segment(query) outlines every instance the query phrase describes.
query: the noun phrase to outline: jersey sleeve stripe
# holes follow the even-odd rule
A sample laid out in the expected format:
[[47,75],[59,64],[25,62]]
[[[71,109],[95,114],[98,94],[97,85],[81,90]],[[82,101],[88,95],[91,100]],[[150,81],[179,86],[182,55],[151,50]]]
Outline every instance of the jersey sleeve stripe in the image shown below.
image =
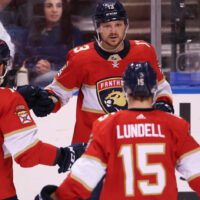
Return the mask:
[[158,85],[162,84],[167,80],[164,78],[158,82]]
[[82,107],[82,110],[88,112],[96,113],[100,114],[104,114],[106,113],[102,110],[89,109],[89,108]]
[[191,181],[197,178],[198,177],[200,177],[200,173],[196,174],[192,176],[187,180],[190,181]]
[[86,190],[91,191],[94,189],[90,187],[88,187],[90,186],[86,183],[82,181],[83,180],[78,177],[74,175],[71,175],[71,178],[80,183]]
[[178,161],[179,162],[184,159],[184,158],[193,154],[197,152],[199,152],[200,154],[200,147],[197,148],[186,153],[181,156],[180,157]]
[[57,81],[54,81],[51,85],[47,86],[47,89],[49,89],[53,91],[60,99],[62,103],[62,105],[65,105],[73,95],[73,93],[77,91],[78,90],[77,88],[69,89],[66,88]]
[[102,167],[106,168],[107,166],[107,164],[103,162],[98,158],[94,156],[88,155],[84,154],[86,155],[81,156],[87,159],[95,160],[97,162],[101,165],[102,165]]
[[20,152],[27,148],[31,145],[35,143],[37,139],[35,135],[36,135],[37,131],[37,128],[27,129],[29,130],[24,129],[20,131],[22,132],[17,132],[17,134],[12,134],[4,139],[4,144],[6,148],[11,154],[13,156],[14,156]]
[[8,154],[4,154],[4,159],[5,159],[13,156],[9,153]]
[[156,99],[160,97],[161,96],[168,96],[171,100],[172,98],[172,94],[171,96],[172,92],[169,84],[165,79],[165,81],[158,85],[158,88],[156,92],[156,98],[155,96]]
[[7,159],[5,158],[11,157],[11,155],[9,151],[4,144],[2,146],[4,154],[4,158]]
[[21,154],[23,153],[37,144],[40,140],[38,139],[36,139],[33,143],[27,146],[25,147],[27,148],[25,148],[14,155],[14,158],[16,158]]
[[[104,163],[103,163],[97,158],[90,156],[82,156],[82,157],[78,159],[72,167],[71,172],[71,177],[73,178],[85,187],[86,189],[91,191],[97,184],[103,176],[104,176],[106,167]],[[87,175],[90,174],[90,176]]]
[[[185,154],[179,159],[179,162],[177,166],[177,170],[182,174],[184,175],[184,176],[187,180],[191,180],[198,176],[199,173],[200,175],[200,148],[198,148]],[[191,165],[192,162],[192,167]]]
[[33,126],[29,126],[25,128],[19,129],[16,130],[5,134],[4,137],[5,139],[11,137],[11,136],[19,133],[28,131],[29,130],[36,129],[36,125],[31,125]]
[[75,87],[68,89],[70,88],[67,88],[64,86],[59,82],[55,79],[54,79],[53,83],[46,87],[48,88],[46,89],[50,88],[51,90],[51,86],[55,84],[56,85],[63,90],[68,91],[69,92],[78,90],[80,88]]

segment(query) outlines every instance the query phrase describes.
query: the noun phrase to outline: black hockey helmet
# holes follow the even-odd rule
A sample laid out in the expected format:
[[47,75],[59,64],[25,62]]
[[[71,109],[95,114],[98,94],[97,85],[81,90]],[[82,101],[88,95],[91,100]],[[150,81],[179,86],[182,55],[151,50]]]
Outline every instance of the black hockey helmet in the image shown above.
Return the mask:
[[10,59],[11,58],[10,53],[9,47],[8,46],[5,41],[4,41],[0,39],[0,63],[2,63],[7,64],[7,63]]
[[4,67],[3,72],[0,76],[0,86],[3,82],[4,80],[4,76],[5,77],[8,70],[7,67],[9,64],[9,62],[11,59],[10,51],[8,46],[5,41],[0,39],[0,64],[3,64]]
[[151,65],[147,62],[131,62],[126,69],[123,76],[124,85],[124,89],[127,94],[136,97],[141,97],[141,98],[153,96],[157,87],[157,83],[156,74]]
[[95,13],[93,17],[93,21],[96,29],[97,28],[98,28],[100,24],[100,23],[112,21],[117,20],[124,20],[125,24],[128,25],[128,17],[126,12],[122,4],[117,0],[102,0],[97,4],[96,8]]

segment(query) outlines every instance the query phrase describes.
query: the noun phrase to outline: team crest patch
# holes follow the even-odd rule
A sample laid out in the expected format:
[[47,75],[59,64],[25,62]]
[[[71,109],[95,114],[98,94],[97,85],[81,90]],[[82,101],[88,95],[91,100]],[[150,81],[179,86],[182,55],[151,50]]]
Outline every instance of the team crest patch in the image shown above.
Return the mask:
[[32,120],[24,105],[20,105],[16,106],[16,114],[18,115],[19,119],[22,124],[27,124],[32,122]]
[[106,79],[105,79],[98,81],[96,85],[98,100],[103,110],[107,113],[115,112],[127,108],[127,102],[125,96],[125,95],[122,90],[122,77],[114,77]]

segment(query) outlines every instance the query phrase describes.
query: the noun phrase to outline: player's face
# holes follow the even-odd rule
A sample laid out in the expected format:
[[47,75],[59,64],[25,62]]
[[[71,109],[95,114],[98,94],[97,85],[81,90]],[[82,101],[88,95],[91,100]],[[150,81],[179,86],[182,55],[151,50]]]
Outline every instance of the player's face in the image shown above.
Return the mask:
[[126,24],[125,26],[124,20],[115,20],[117,21],[113,21],[102,23],[101,23],[99,28],[99,32],[101,36],[101,40],[102,42],[101,44],[103,48],[110,50],[115,50],[120,44],[124,38],[125,33],[126,29]]
[[44,6],[44,10],[45,16],[47,23],[53,24],[58,22],[60,19],[62,15],[63,9],[62,0],[45,0]]

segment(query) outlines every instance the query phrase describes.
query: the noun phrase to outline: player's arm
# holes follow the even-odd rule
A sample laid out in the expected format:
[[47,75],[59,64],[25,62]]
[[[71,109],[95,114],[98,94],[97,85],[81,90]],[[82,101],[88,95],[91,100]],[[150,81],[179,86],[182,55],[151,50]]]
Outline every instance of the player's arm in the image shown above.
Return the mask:
[[24,98],[29,106],[30,109],[32,109],[36,116],[42,117],[47,115],[51,113],[52,112],[57,112],[62,106],[66,104],[73,95],[80,87],[81,86],[83,77],[85,72],[82,68],[82,64],[77,57],[80,52],[73,49],[68,53],[66,63],[63,67],[57,74],[54,78],[54,81],[44,89],[37,87],[30,86],[26,86],[18,87],[17,90]]
[[[79,197],[85,199],[89,198],[90,195],[93,190],[98,183],[104,175],[105,173],[106,165],[96,158],[89,157],[86,155],[84,155],[76,161],[72,167],[70,173],[64,181],[59,187],[53,187],[50,185],[43,188],[40,193],[40,197],[44,200],[50,199],[50,194],[51,196],[54,192],[53,196],[59,199],[63,199],[63,197],[67,199],[76,199]],[[35,199],[39,199],[38,197]]]
[[41,141],[36,137],[37,129],[35,123],[30,115],[29,110],[26,104],[21,96],[17,93],[12,91],[10,96],[10,101],[5,107],[5,115],[2,120],[2,124],[1,128],[3,133],[4,139],[3,150],[4,148],[4,154],[11,154],[15,161],[23,167],[30,167],[34,166],[38,164],[49,165],[53,165],[58,164],[60,167],[59,171],[63,172],[70,169],[71,166],[80,155],[84,152],[85,148],[85,144],[79,144],[68,147],[62,148],[58,148],[52,145],[45,143]]
[[180,128],[181,132],[179,134],[177,145],[176,144],[177,149],[176,154],[178,158],[176,169],[181,173],[188,182],[191,188],[200,196],[200,146],[189,133],[189,127],[188,123],[184,122],[186,123],[180,123],[177,125],[183,128]]
[[169,82],[165,79],[164,75],[159,65],[155,51],[152,45],[149,48],[149,54],[146,54],[149,56],[149,60],[151,65],[154,69],[157,75],[158,86],[157,89],[155,96],[155,102],[154,107],[157,109],[162,110],[166,112],[174,113],[173,103],[171,86],[170,86]]
[[[42,195],[42,199],[45,200],[49,199],[53,192],[53,196],[59,199],[63,199],[63,197],[67,199],[75,199],[79,197],[85,199],[87,199],[91,194],[91,193],[98,183],[102,178],[105,175],[107,166],[106,161],[106,157],[104,151],[102,137],[93,130],[95,136],[96,135],[91,141],[88,146],[86,151],[74,164],[71,169],[70,173],[64,181],[58,188],[50,186],[46,186],[42,189],[40,193],[40,198]],[[105,137],[103,137],[104,139],[105,141]],[[98,129],[98,127],[95,128]]]
[[[105,175],[107,166],[107,160],[105,150],[107,148],[104,148],[107,138],[102,136],[101,134],[102,132],[99,127],[100,127],[101,121],[100,123],[97,119],[93,125],[92,133],[93,133],[90,138],[89,144],[86,151],[74,164],[71,169],[70,173],[64,181],[58,188],[55,193],[55,195],[59,198],[57,199],[61,199],[64,197],[71,199],[71,198],[80,197],[84,199],[87,199],[91,194],[93,190],[101,179]],[[93,177],[92,179],[90,178]]]
[[158,83],[158,88],[156,92],[155,102],[154,104],[154,108],[167,112],[172,113],[174,113],[174,109],[172,100],[171,93],[172,93],[171,88],[168,82],[164,79]]
[[61,173],[70,170],[75,161],[80,157],[85,150],[85,144],[83,143],[69,146],[64,148],[65,147],[58,148],[52,145],[43,142],[38,140],[37,144],[31,147],[27,147],[27,149],[22,149],[24,150],[23,152],[19,152],[13,156],[16,162],[22,167],[31,167],[35,166],[39,164],[52,166],[54,165],[58,165],[59,167],[58,172]]
[[[82,55],[82,52],[88,51],[89,47],[90,46],[86,45],[85,46],[87,47],[81,46],[83,47],[78,47],[73,49],[68,53],[66,63],[63,67],[57,74],[54,79],[54,80],[51,84],[47,86],[47,89],[57,95],[61,103],[61,106],[67,104],[69,100],[73,95],[76,92],[81,88],[85,75],[88,71],[84,70],[85,56]],[[78,48],[79,50],[76,49]]]
[[[67,177],[63,183],[59,186],[55,193],[55,195],[59,198],[57,199],[61,199],[64,197],[71,199],[72,198],[80,197],[85,199],[89,197],[94,189],[105,173],[105,165],[100,162],[99,162],[94,158],[89,158],[85,156],[82,157],[76,161],[72,167],[71,172]],[[93,177],[92,179],[90,178]]]
[[185,178],[188,182],[191,188],[200,196],[200,147],[198,147],[182,155],[182,156],[177,167],[177,169]]

